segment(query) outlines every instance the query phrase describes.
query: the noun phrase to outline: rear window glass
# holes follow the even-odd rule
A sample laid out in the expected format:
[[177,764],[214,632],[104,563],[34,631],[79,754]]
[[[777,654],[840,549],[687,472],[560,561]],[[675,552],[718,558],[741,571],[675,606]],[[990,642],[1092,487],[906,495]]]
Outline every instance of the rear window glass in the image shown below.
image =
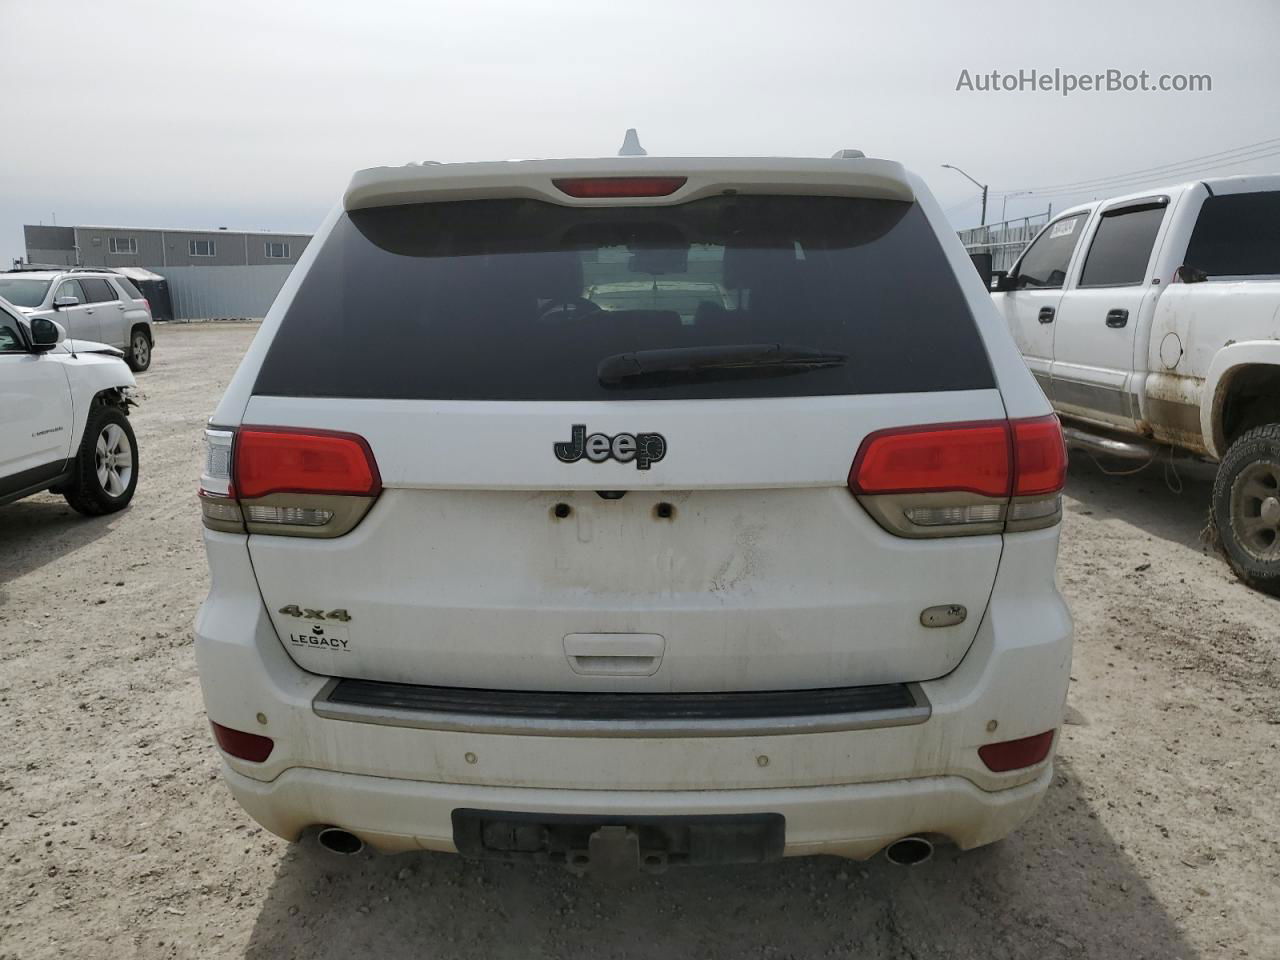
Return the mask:
[[[889,393],[992,388],[995,384],[985,351],[957,280],[917,204],[855,198],[724,196],[679,205],[581,208],[517,199],[403,205],[351,212],[340,219],[310,267],[267,353],[254,391],[261,395],[484,400],[630,400]],[[655,350],[665,373],[612,378],[601,371],[648,367]],[[781,345],[780,362],[741,361],[761,352],[748,346]],[[725,362],[688,370],[684,361],[711,356]]]
[[1079,286],[1084,287],[1134,285],[1142,283],[1145,279],[1156,236],[1164,216],[1166,204],[1161,203],[1126,208],[1104,214],[1098,226],[1089,249]]
[[0,277],[0,296],[17,306],[26,307],[38,307],[43,301],[51,281],[46,279]]
[[118,294],[108,281],[103,279],[83,277],[79,280],[88,302],[105,302],[118,300]]
[[115,282],[122,288],[128,297],[136,300],[143,299],[143,295],[133,282],[124,277],[118,277]]
[[1188,246],[1186,262],[1210,276],[1280,275],[1280,190],[1210,197],[1205,200]]

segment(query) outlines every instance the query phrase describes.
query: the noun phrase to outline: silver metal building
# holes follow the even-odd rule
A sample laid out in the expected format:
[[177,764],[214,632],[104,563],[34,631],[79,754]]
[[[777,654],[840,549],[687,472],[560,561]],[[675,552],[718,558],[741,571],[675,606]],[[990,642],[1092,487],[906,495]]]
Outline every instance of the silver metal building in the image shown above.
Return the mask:
[[59,226],[23,225],[28,263],[76,266],[141,267],[167,278],[176,319],[262,318],[312,236],[261,231],[139,228],[103,226]]

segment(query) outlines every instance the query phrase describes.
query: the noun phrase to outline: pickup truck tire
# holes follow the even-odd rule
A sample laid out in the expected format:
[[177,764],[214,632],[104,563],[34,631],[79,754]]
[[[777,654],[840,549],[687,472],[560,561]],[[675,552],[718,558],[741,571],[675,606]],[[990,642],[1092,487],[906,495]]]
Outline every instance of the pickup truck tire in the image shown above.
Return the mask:
[[134,328],[131,333],[126,358],[129,368],[135,372],[144,372],[150,367],[153,344],[150,337],[144,327],[139,326]]
[[98,402],[91,408],[73,470],[73,476],[62,492],[69,505],[82,514],[94,516],[117,512],[129,504],[136,488],[138,473],[138,459],[137,444],[128,417],[119,407]]
[[1212,490],[1212,513],[1220,544],[1229,564],[1244,583],[1258,590],[1280,596],[1280,423],[1271,423],[1248,430],[1232,444],[1219,467]]

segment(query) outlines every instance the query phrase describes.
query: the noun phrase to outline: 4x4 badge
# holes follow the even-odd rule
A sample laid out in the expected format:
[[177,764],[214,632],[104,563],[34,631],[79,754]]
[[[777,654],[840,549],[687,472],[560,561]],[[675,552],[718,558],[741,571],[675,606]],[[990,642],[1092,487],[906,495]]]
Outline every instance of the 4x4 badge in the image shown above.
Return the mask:
[[611,458],[624,464],[634,460],[638,470],[648,470],[652,464],[663,459],[667,450],[665,438],[659,433],[620,433],[611,437],[601,433],[587,435],[585,425],[578,424],[572,427],[570,442],[554,442],[554,454],[561,462],[572,463],[585,458],[592,462],[599,463]]

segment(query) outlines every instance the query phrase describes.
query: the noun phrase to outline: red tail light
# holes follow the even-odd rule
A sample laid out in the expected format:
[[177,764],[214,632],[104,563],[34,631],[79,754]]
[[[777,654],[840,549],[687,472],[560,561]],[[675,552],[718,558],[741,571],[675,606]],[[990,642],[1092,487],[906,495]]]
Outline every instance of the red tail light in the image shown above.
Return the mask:
[[328,538],[341,536],[353,529],[369,511],[381,491],[381,479],[371,449],[363,438],[352,434],[279,427],[249,427],[238,430],[212,427],[205,430],[206,463],[201,475],[199,493],[205,527],[222,532],[301,536]]
[[1007,424],[1004,420],[928,427],[897,428],[873,433],[863,443],[850,471],[849,484],[853,492],[867,495],[953,491],[965,491],[992,497],[1008,497],[1010,487],[1011,459]]
[[865,438],[849,471],[848,486],[886,530],[904,536],[917,537],[1024,530],[1051,525],[1060,519],[1060,492],[1064,486],[1067,461],[1066,450],[1057,416],[1051,415],[1042,418],[969,422],[895,428],[874,432]]
[[270,738],[229,728],[215,722],[211,723],[216,742],[221,749],[232,756],[245,760],[258,763],[265,761],[273,751],[274,743]]
[[677,176],[655,177],[614,177],[553,179],[553,184],[564,193],[575,198],[604,198],[659,197],[671,195],[687,182],[687,177]]
[[1051,730],[1040,734],[1024,738],[985,745],[979,748],[979,755],[985,765],[993,772],[1005,772],[1033,766],[1043,761],[1048,755],[1053,743],[1055,731]]
[[233,490],[240,499],[253,499],[280,492],[376,497],[382,486],[372,453],[364,439],[353,434],[288,430],[280,428],[244,428],[237,433],[233,457],[234,469]]
[[152,311],[150,306],[149,299],[143,298],[144,305],[149,313]]
[[1067,465],[1067,454],[1062,430],[1056,414],[1040,418],[1012,421],[1015,471],[1014,496],[1034,496],[1057,493],[1064,488]]

